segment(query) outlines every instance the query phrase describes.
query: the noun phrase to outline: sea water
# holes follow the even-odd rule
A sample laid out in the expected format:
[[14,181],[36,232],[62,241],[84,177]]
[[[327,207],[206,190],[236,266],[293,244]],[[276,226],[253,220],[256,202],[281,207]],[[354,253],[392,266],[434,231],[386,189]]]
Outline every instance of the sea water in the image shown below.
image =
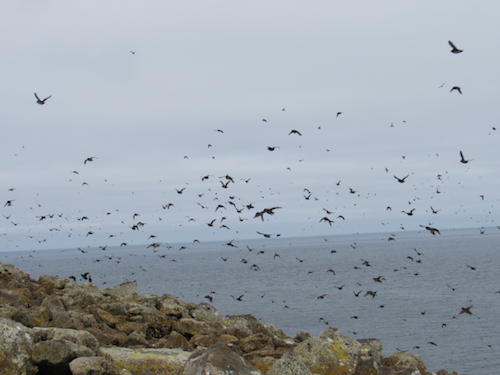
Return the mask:
[[[342,334],[355,338],[381,338],[385,356],[397,350],[409,351],[421,356],[429,371],[447,370],[476,375],[499,374],[500,329],[498,324],[500,309],[500,255],[500,229],[488,228],[481,233],[478,229],[441,231],[441,235],[433,235],[426,230],[394,235],[387,233],[317,237],[285,238],[185,244],[162,244],[158,247],[137,246],[87,250],[69,249],[0,253],[0,262],[16,265],[34,278],[47,274],[64,277],[75,276],[79,283],[86,282],[81,275],[87,272],[99,287],[109,287],[128,281],[137,281],[140,294],[170,294],[188,302],[210,302],[222,315],[251,314],[264,323],[271,323],[292,337],[302,330],[315,336],[328,327],[337,327]],[[471,314],[460,314],[461,309],[472,305]],[[367,291],[377,292],[375,296],[365,295]]]

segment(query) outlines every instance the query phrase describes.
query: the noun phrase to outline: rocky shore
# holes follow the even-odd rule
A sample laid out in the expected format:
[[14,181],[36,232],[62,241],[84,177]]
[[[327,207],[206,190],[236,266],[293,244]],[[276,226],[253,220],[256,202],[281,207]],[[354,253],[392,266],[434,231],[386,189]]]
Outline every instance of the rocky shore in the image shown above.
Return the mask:
[[408,375],[429,374],[448,375],[448,371],[428,372],[424,363],[418,355],[405,352],[396,352],[387,357],[383,357],[381,341],[377,339],[354,339],[344,336],[336,328],[328,328],[317,337],[301,332],[292,338],[270,324],[263,324],[251,315],[243,315],[222,317],[214,307],[207,303],[194,304],[182,301],[168,294],[139,296],[136,283],[131,282],[100,290],[93,282],[79,285],[67,279],[44,275],[35,281],[26,273],[12,265],[0,263],[0,375],[168,375],[255,375],[259,374],[278,375],[342,374],[359,375]]

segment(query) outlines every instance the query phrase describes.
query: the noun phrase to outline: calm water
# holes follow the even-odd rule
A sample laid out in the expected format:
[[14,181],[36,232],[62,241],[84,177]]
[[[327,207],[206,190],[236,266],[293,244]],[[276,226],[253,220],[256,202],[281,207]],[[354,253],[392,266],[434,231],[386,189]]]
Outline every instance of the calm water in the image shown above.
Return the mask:
[[[378,338],[382,340],[385,356],[398,349],[420,354],[429,371],[447,370],[477,375],[500,374],[500,329],[498,325],[500,310],[500,268],[500,230],[492,227],[480,235],[479,230],[451,230],[435,236],[426,231],[398,234],[393,241],[388,241],[389,234],[383,234],[234,241],[235,248],[219,242],[163,245],[155,249],[143,246],[101,249],[90,249],[86,254],[74,249],[28,252],[0,253],[0,261],[16,265],[36,278],[43,274],[65,276],[76,275],[79,283],[83,282],[80,274],[90,271],[93,281],[101,287],[113,286],[123,282],[137,280],[140,294],[171,294],[189,302],[207,302],[206,295],[213,296],[213,304],[222,315],[251,314],[265,323],[271,323],[291,336],[303,331],[316,335],[329,326],[337,327],[341,333],[354,338]],[[459,314],[463,307],[471,306],[472,315]],[[377,292],[376,297],[364,296],[368,290]],[[385,279],[379,284],[372,279],[383,275]]]

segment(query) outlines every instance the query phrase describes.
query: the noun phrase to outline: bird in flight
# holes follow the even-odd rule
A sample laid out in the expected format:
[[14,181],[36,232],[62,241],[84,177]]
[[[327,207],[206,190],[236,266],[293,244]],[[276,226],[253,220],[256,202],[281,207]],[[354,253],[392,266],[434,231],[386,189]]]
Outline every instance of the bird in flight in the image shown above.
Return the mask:
[[472,159],[466,160],[463,155],[462,151],[460,151],[460,154],[461,158],[460,162],[464,164],[469,163],[467,162],[474,160]]
[[293,130],[292,129],[288,135],[295,134],[299,134],[297,135],[302,136],[302,134],[298,131],[294,129]]
[[37,103],[41,105],[44,105],[46,100],[47,100],[52,97],[51,96],[51,95],[42,100],[42,98],[41,100],[35,92],[34,94],[37,100]]
[[333,221],[327,217],[326,216],[322,218],[321,218],[319,222],[326,221],[328,222],[331,227],[333,225],[331,224],[335,221]]
[[413,209],[408,212],[407,212],[403,210],[402,213],[404,213],[408,215],[409,216],[413,216],[413,212],[415,209],[414,207]]
[[262,235],[266,238],[270,238],[272,235],[273,234],[268,234],[257,231],[258,234]]
[[131,54],[135,55],[136,51],[135,49],[134,51],[130,51]]
[[373,300],[374,297],[375,299],[375,297],[377,293],[377,291],[367,291],[364,296],[365,297],[371,295]]
[[402,178],[398,178],[398,177],[394,175],[394,178],[398,180],[399,183],[404,183],[406,178],[410,175],[408,175]]
[[86,159],[85,158],[84,165],[88,162],[92,162],[94,159],[97,159],[97,157],[90,157]]
[[451,41],[448,41],[449,44],[452,48],[451,53],[458,54],[464,51],[459,49],[454,45],[455,44]]
[[461,95],[462,93],[461,88],[457,86],[455,86],[449,91],[452,92],[454,90],[458,91]]
[[438,229],[434,228],[433,228],[429,226],[420,225],[420,226],[425,228],[425,229],[429,231],[434,235],[437,233],[440,234],[440,231]]
[[470,310],[473,306],[474,305],[470,305],[470,306],[464,308],[464,307],[461,308],[461,312],[458,314],[462,314],[466,313],[470,315],[472,315],[472,314]]

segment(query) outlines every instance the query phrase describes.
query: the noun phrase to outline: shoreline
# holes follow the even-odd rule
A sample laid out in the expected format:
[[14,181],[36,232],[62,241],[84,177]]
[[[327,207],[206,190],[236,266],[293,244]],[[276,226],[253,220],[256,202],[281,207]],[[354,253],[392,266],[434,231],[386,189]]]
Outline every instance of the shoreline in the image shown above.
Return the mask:
[[[377,339],[354,339],[343,335],[335,328],[328,328],[316,337],[300,331],[293,339],[271,324],[264,324],[249,314],[222,317],[215,307],[205,302],[198,304],[186,302],[167,294],[160,296],[152,294],[141,296],[137,293],[137,282],[127,282],[110,288],[100,289],[93,283],[77,284],[67,278],[43,275],[37,280],[31,279],[30,275],[12,265],[0,263],[0,315],[2,352],[7,353],[1,360],[8,374],[66,374],[79,375],[95,373],[114,375],[159,373],[157,374],[194,374],[200,371],[225,371],[229,369],[216,369],[221,364],[230,365],[233,374],[385,374],[390,375],[399,373],[430,374],[419,355],[406,352],[396,352],[387,357],[383,357],[381,341]],[[68,353],[63,359],[52,353]],[[436,374],[447,375],[448,371],[442,370]]]

